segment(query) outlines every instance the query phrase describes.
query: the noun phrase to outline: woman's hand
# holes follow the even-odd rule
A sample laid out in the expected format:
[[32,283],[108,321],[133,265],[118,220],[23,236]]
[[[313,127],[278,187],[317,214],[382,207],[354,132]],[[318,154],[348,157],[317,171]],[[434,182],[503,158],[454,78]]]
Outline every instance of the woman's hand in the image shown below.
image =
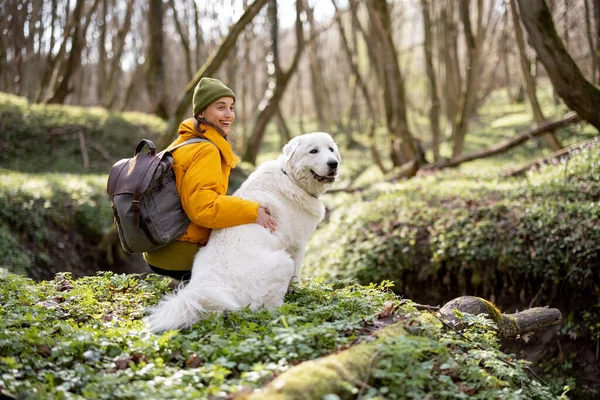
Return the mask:
[[275,232],[276,224],[271,215],[268,209],[262,206],[259,206],[258,212],[258,216],[256,220],[256,223],[262,226],[267,229],[271,232]]

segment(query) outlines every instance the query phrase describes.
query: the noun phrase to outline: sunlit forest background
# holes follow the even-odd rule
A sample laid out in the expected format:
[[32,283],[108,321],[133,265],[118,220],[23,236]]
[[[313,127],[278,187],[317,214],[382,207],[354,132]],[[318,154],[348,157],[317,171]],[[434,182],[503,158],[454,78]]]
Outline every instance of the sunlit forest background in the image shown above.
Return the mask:
[[[16,0],[0,2],[0,328],[0,397],[7,398],[164,398],[258,398],[279,386],[277,376],[293,376],[296,366],[343,354],[394,318],[403,324],[397,340],[373,349],[358,367],[361,379],[333,378],[322,387],[315,372],[289,386],[288,399],[296,392],[357,398],[598,398],[600,394],[600,214],[600,1],[592,0]],[[125,253],[119,242],[105,185],[111,165],[128,156],[144,137],[163,149],[176,138],[179,122],[191,116],[192,89],[203,76],[219,78],[236,93],[236,118],[229,139],[241,161],[229,180],[231,194],[260,163],[277,156],[288,139],[311,130],[329,132],[340,146],[343,161],[340,179],[322,199],[328,212],[309,243],[303,266],[303,284],[289,294],[281,310],[214,316],[189,331],[158,337],[143,332],[144,309],[173,289],[173,283],[152,274],[139,255]],[[458,335],[442,326],[431,311],[464,294],[488,299],[504,312],[559,309],[562,319],[537,331],[505,336],[483,317],[464,317],[469,329]]]

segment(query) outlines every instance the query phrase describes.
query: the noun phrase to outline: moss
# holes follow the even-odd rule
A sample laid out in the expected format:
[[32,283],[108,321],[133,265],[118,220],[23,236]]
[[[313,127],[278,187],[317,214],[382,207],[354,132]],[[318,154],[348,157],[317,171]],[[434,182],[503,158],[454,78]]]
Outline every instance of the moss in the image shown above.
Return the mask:
[[502,324],[504,319],[502,313],[494,304],[487,300],[482,298],[477,297],[478,300],[482,303],[483,303],[486,309],[488,314],[495,323],[499,326]]

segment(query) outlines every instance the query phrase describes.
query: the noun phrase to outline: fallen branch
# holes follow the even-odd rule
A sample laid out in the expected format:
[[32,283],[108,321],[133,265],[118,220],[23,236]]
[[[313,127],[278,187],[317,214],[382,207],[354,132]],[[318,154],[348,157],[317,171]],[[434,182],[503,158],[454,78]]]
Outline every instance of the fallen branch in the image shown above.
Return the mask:
[[78,135],[83,164],[84,169],[87,170],[89,169],[89,160],[86,143],[85,136],[82,130],[78,131]]
[[540,307],[533,308],[512,314],[503,314],[490,302],[481,298],[470,296],[463,296],[452,300],[447,303],[441,308],[440,313],[446,320],[458,327],[461,325],[461,321],[456,315],[454,310],[458,310],[464,313],[476,315],[485,314],[491,317],[498,326],[498,337],[501,339],[512,338],[553,325],[557,324],[562,320],[562,315],[559,310],[554,308]]
[[455,157],[451,159],[425,165],[421,169],[427,170],[434,169],[441,169],[450,167],[454,167],[465,162],[472,161],[478,159],[484,158],[504,152],[534,137],[540,136],[547,132],[555,130],[581,121],[581,117],[575,113],[569,113],[561,119],[542,124],[535,128],[527,131],[515,137],[504,142],[478,152]]
[[509,173],[504,174],[509,177],[513,177],[521,175],[534,168],[550,161],[551,160],[556,159],[580,149],[586,147],[590,147],[596,144],[600,141],[600,136],[596,137],[588,140],[568,147],[557,151],[549,155],[529,163],[526,165],[516,170],[507,172]]
[[104,147],[93,141],[88,139],[87,143],[89,147],[93,148],[101,154],[105,160],[111,162],[112,158],[110,154]]

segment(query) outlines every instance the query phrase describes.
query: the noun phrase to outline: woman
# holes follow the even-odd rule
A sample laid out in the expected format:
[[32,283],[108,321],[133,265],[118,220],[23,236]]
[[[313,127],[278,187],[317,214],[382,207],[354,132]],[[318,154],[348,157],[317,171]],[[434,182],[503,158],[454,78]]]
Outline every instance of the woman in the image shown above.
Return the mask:
[[202,246],[206,245],[212,228],[223,228],[252,223],[257,223],[273,232],[276,226],[267,210],[258,203],[226,195],[230,170],[235,167],[238,160],[234,154],[227,138],[235,117],[234,106],[236,97],[233,92],[219,80],[205,77],[201,79],[195,88],[193,96],[193,118],[187,119],[179,125],[179,137],[168,147],[171,148],[189,139],[200,136],[211,141],[190,144],[183,146],[173,153],[174,160],[173,167],[176,178],[176,184],[183,208],[191,222],[186,232],[176,241],[156,251],[144,253],[144,258],[154,272],[181,280],[189,277],[195,255]]

